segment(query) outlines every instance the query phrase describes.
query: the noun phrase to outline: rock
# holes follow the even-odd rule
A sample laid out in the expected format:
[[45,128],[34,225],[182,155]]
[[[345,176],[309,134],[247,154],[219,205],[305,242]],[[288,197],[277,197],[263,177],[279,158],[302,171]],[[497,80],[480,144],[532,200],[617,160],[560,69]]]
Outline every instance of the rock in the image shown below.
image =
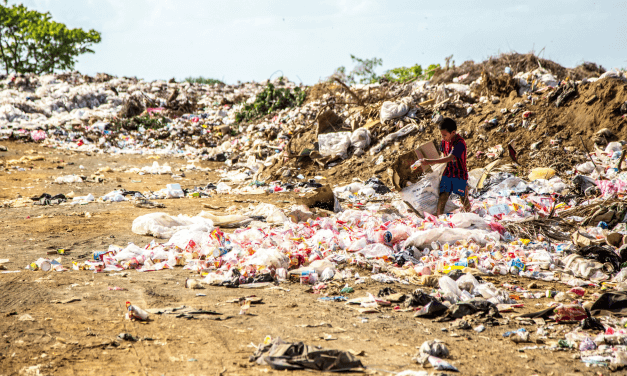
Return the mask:
[[305,222],[309,219],[313,219],[314,218],[314,214],[307,207],[303,205],[299,205],[292,208],[290,212],[286,215],[295,223]]

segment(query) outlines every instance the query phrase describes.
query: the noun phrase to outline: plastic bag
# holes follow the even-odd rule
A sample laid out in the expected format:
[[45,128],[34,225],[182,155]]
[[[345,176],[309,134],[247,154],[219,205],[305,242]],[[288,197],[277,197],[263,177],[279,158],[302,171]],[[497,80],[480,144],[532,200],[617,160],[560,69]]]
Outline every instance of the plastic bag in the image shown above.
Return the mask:
[[246,265],[251,265],[264,266],[268,267],[272,266],[276,268],[288,268],[290,261],[287,255],[275,249],[258,249],[255,253],[246,263]]
[[209,219],[214,223],[214,226],[229,228],[242,227],[248,225],[253,220],[247,216],[241,215],[217,215],[206,211],[202,211],[198,216]]
[[489,224],[480,216],[474,213],[457,213],[450,218],[450,221],[458,228],[477,229],[486,230],[490,230]]
[[195,224],[204,226],[208,229],[213,227],[213,222],[208,219],[200,217],[190,217],[181,215],[174,217],[162,212],[157,212],[144,215],[137,218],[133,221],[132,228],[133,232],[140,235],[151,235],[157,238],[167,238],[172,236],[177,232],[186,228],[188,228]]
[[[418,182],[401,190],[400,194],[402,199],[408,204],[412,206],[419,214],[424,217],[426,213],[434,215],[437,211],[437,205],[439,194],[439,186],[441,178],[445,165],[443,164],[432,168],[434,171],[426,175]],[[444,211],[447,213],[453,211],[458,208],[449,197]]]
[[338,155],[343,158],[347,158],[347,151],[351,144],[351,132],[338,132],[336,133],[330,133],[322,134],[318,135],[319,151],[322,156],[331,156]]
[[469,178],[467,184],[472,188],[476,189],[479,182],[479,181],[485,172],[485,169],[481,168],[477,168],[472,170],[468,172]]
[[166,187],[167,193],[166,197],[169,198],[181,198],[185,196],[184,192],[181,188],[180,184],[176,183],[172,183],[174,184],[167,184]]
[[488,241],[492,242],[496,242],[500,240],[500,236],[498,232],[493,232],[482,230],[477,230],[453,228],[437,228],[424,231],[418,231],[408,238],[404,244],[404,247],[414,246],[420,248],[429,247],[432,242],[448,243],[451,244],[459,240],[473,241],[482,246],[486,245]]
[[409,107],[406,103],[402,102],[399,104],[389,101],[385,101],[382,105],[380,112],[380,118],[382,122],[403,116],[409,111]]
[[328,269],[334,270],[336,265],[332,262],[327,260],[317,260],[312,262],[309,266],[311,268],[319,275],[322,275],[325,270]]
[[590,161],[589,161],[582,164],[576,166],[576,170],[584,174],[589,174],[593,172],[595,168],[594,164]]
[[454,280],[447,276],[442,276],[439,280],[439,284],[440,290],[441,290],[446,294],[451,294],[455,296],[460,297],[461,295],[461,291]]
[[480,284],[476,286],[477,291],[484,297],[482,298],[489,299],[494,297],[498,295],[498,291],[492,283],[483,283],[485,284]]
[[125,248],[119,252],[113,257],[117,261],[121,261],[128,260],[139,255],[143,254],[144,250],[141,248],[132,243]]
[[261,216],[265,218],[267,223],[273,224],[278,223],[284,223],[289,221],[289,219],[277,206],[270,204],[265,203],[261,203],[251,212],[246,215],[253,216]]
[[371,149],[370,154],[374,155],[378,153],[385,147],[390,143],[396,140],[404,137],[416,130],[418,130],[417,125],[411,124],[404,127],[400,130],[396,132],[389,134],[376,146]]
[[459,289],[467,291],[471,293],[473,293],[473,292],[478,285],[479,287],[479,283],[477,280],[471,273],[466,273],[468,274],[465,274],[455,281]]
[[373,244],[370,244],[361,249],[358,253],[368,258],[391,257],[393,252],[392,253],[392,249],[382,244],[377,243]]
[[216,188],[216,192],[219,193],[228,193],[231,189],[231,187],[225,183],[223,182],[221,182],[217,184]]
[[438,357],[441,358],[445,358],[449,356],[449,351],[445,344],[437,340],[433,340],[429,341],[425,341],[420,347],[419,351],[420,353]]
[[370,145],[371,139],[369,130],[365,128],[359,128],[353,132],[350,137],[351,145],[357,149],[366,149]]
[[81,177],[80,176],[72,175],[67,175],[65,176],[59,177],[55,179],[56,184],[73,183],[82,183],[83,181]]
[[622,146],[620,142],[610,142],[606,147],[605,152],[607,153],[611,153],[618,152],[622,151]]

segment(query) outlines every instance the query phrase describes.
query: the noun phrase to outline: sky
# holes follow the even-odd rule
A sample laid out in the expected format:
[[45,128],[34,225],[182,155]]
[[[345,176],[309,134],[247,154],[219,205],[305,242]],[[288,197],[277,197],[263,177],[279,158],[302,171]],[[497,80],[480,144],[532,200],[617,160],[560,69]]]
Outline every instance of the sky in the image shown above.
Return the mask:
[[80,56],[76,67],[81,73],[92,75],[103,72],[119,76],[134,76],[148,80],[203,76],[222,80],[227,83],[264,80],[281,74],[293,81],[310,85],[331,75],[338,66],[354,67],[349,54],[364,58],[381,58],[384,62],[377,72],[401,66],[443,64],[445,57],[452,55],[457,65],[467,60],[482,61],[499,53],[512,52],[526,53],[533,51],[566,67],[574,67],[586,61],[598,63],[607,69],[627,67],[627,1],[602,0],[486,1],[451,0],[447,1],[299,0],[275,1],[251,0],[10,0],[9,4],[21,3],[40,12],[50,11],[54,20],[73,28],[94,29],[102,33],[102,42],[92,47],[95,53]]

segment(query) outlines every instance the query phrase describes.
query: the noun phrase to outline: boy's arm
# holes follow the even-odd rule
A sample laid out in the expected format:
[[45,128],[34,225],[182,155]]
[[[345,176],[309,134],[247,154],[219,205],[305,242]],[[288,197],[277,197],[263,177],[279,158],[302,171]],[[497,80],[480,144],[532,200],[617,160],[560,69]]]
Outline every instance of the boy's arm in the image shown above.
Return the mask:
[[421,160],[421,164],[426,165],[438,164],[447,163],[455,160],[455,156],[451,155],[442,158],[434,159],[423,159]]

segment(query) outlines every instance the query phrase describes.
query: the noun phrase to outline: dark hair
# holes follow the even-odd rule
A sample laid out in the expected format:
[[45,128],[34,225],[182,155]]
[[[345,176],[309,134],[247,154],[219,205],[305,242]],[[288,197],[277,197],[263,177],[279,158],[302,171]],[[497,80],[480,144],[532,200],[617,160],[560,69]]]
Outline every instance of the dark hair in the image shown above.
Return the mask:
[[449,132],[456,131],[457,127],[456,122],[452,119],[447,117],[447,118],[442,119],[444,120],[439,124],[439,129],[441,130],[445,130]]

